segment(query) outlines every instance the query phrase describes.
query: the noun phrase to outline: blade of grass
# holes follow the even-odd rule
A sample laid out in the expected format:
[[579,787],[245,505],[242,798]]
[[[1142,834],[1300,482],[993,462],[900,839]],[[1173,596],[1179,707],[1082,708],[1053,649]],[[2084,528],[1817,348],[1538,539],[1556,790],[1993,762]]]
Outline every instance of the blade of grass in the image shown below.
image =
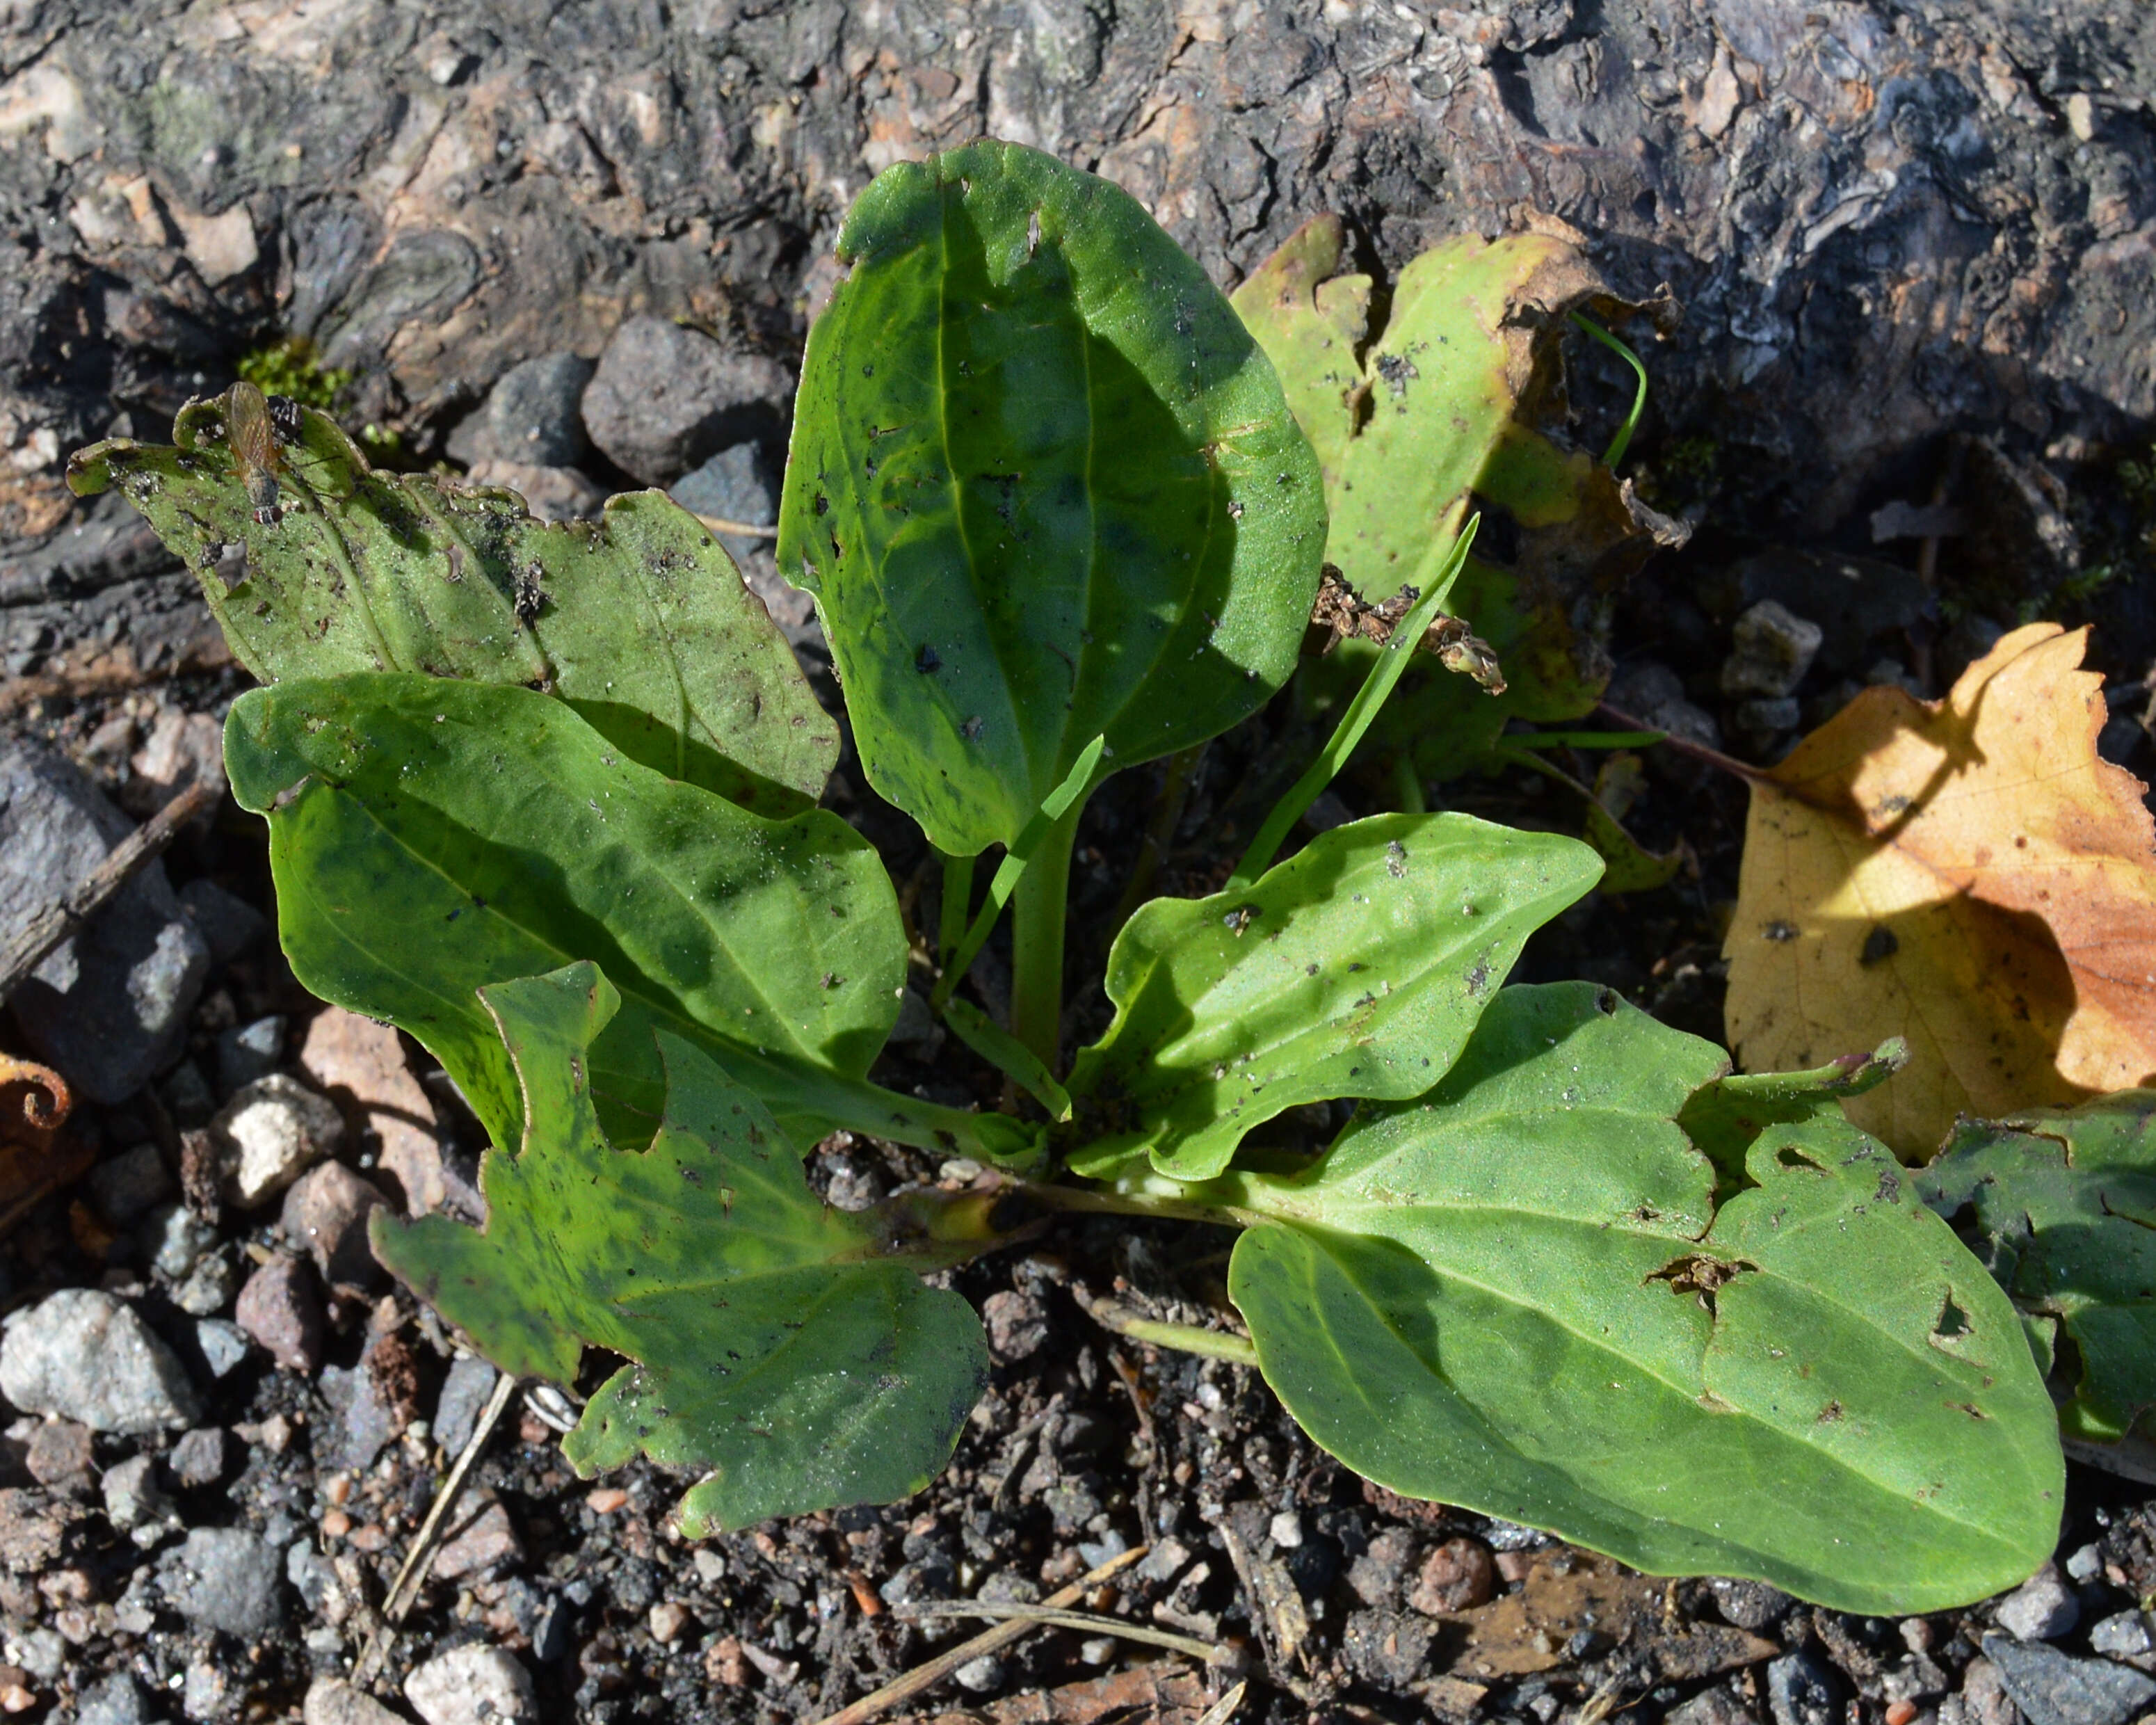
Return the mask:
[[1367,677],[1332,736],[1307,770],[1276,805],[1223,890],[1247,888],[1266,868],[1298,819],[1347,762],[1397,684],[1466,560],[1479,526],[1480,515],[1468,520],[1426,593],[1420,596],[1382,647]]
[[967,1000],[954,998],[945,1004],[943,1019],[961,1040],[1037,1100],[1058,1123],[1067,1122],[1072,1116],[1071,1099],[1033,1051]]
[[1637,380],[1635,401],[1628,417],[1613,439],[1603,459],[1603,465],[1614,470],[1622,459],[1642,416],[1648,396],[1648,376],[1643,362],[1631,348],[1614,335],[1578,312],[1573,312],[1570,320],[1589,336],[1621,357],[1632,369]]

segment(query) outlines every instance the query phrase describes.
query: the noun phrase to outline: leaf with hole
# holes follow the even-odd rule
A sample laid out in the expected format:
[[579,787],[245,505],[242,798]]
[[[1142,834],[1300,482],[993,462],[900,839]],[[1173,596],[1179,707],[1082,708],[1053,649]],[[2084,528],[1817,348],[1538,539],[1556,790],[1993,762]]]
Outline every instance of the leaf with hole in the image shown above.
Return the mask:
[[582,963],[551,974],[490,985],[483,997],[526,1099],[524,1137],[516,1149],[492,1149],[481,1167],[488,1220],[481,1230],[434,1216],[406,1223],[377,1212],[372,1231],[377,1255],[508,1373],[572,1384],[588,1346],[629,1358],[592,1399],[562,1450],[584,1476],[645,1456],[667,1468],[703,1471],[680,1507],[686,1538],[839,1505],[890,1502],[921,1490],[944,1464],[988,1373],[980,1320],[958,1295],[924,1286],[919,1275],[969,1254],[987,1232],[975,1206],[896,1200],[860,1214],[834,1210],[809,1190],[800,1162],[762,1104],[698,1048],[660,1031],[654,1051],[665,1071],[664,1116],[647,1150],[621,1150],[607,1141],[593,1093],[598,1050],[620,999],[595,966]]
[[1948,1228],[1924,1206],[1892,1156],[1822,1102],[1807,1119],[1770,1126],[1748,1148],[1749,1187],[1715,1207],[1713,1169],[1677,1123],[1688,1097],[1725,1066],[1721,1053],[1586,983],[1508,988],[1489,1007],[1450,1073],[1419,1101],[1364,1112],[1315,1167],[1290,1176],[1237,1173],[1201,1190],[1253,1219],[1231,1260],[1230,1293],[1248,1322],[1265,1375],[1307,1432],[1352,1469],[1391,1488],[1543,1527],[1653,1573],[1753,1577],[1845,1610],[1898,1614],[1959,1605],[2020,1582],[2050,1555],[2059,1529],[2064,1471],[2049,1401],[2011,1307]]
[[567,702],[627,757],[768,814],[789,815],[817,801],[838,755],[838,729],[817,704],[786,642],[711,534],[661,492],[614,497],[598,521],[552,524],[532,519],[515,494],[424,475],[378,473],[327,415],[301,408],[275,448],[281,503],[258,520],[244,464],[231,452],[231,394],[183,408],[170,448],[113,439],[80,452],[69,464],[69,484],[85,495],[117,487],[197,577],[236,659],[262,681],[394,670],[542,688]]
[[1101,1040],[1080,1054],[1067,1086],[1104,1135],[1081,1168],[1143,1147],[1159,1171],[1187,1180],[1218,1173],[1249,1131],[1295,1106],[1338,1098],[1419,1096],[1444,1075],[1532,932],[1593,887],[1601,865],[1588,847],[1558,835],[1524,833],[1450,814],[1378,816],[1330,830],[1247,886],[1197,901],[1157,900],[1142,907],[1116,935],[1106,983],[1116,1015]]
[[895,895],[872,847],[836,816],[819,810],[773,821],[630,761],[564,704],[516,686],[372,673],[284,682],[242,696],[227,720],[226,753],[235,797],[269,819],[281,939],[296,976],[321,997],[407,1029],[444,1062],[499,1145],[518,1142],[526,1123],[513,1076],[477,988],[586,957],[601,963],[622,990],[622,1008],[593,1050],[594,1091],[608,1135],[623,1144],[643,1142],[656,1124],[665,1093],[654,1030],[696,1042],[762,1096],[804,1148],[838,1120],[883,1137],[978,1155],[1020,1149],[1025,1135],[986,1119],[875,1090],[863,1078],[896,1019],[906,959]]
[[2115,1442],[2156,1404],[2156,1090],[2118,1092],[2066,1111],[2030,1113],[1994,1122],[1963,1120],[1937,1159],[1915,1177],[1928,1203],[1949,1219],[1971,1210],[1979,1251],[2010,1296],[2028,1314],[2057,1320],[2078,1351],[2079,1374],[2061,1418],[2072,1435],[2091,1442]]
[[809,335],[780,513],[779,569],[817,597],[870,780],[952,855],[1013,841],[1096,735],[1117,768],[1164,755],[1224,731],[1261,706],[1293,669],[1316,588],[1326,520],[1317,465],[1267,361],[1218,291],[1132,198],[1106,182],[1017,146],[986,141],[885,171],[855,204],[838,244],[849,273]]

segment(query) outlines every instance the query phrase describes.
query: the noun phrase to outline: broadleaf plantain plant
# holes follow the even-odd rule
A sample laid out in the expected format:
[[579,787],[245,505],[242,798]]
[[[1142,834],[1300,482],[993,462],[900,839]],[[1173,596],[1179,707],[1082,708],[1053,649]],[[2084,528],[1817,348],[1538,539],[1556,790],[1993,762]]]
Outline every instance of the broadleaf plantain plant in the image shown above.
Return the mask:
[[[2051,1552],[2063,1486],[2056,1425],[2019,1318],[1974,1257],[1833,1101],[1848,1074],[1737,1081],[1722,1053],[1587,985],[1503,986],[1527,935],[1594,886],[1602,865],[1581,843],[1440,813],[1352,821],[1274,860],[1289,828],[1372,720],[1467,555],[1466,474],[1365,521],[1415,574],[1409,608],[1327,747],[1214,896],[1143,905],[1116,936],[1104,979],[1114,1022],[1066,1064],[1060,1035],[1067,862],[1087,796],[1109,773],[1225,732],[1282,686],[1308,629],[1328,526],[1320,465],[1265,354],[1214,288],[1127,195],[1028,149],[983,142],[880,177],[840,236],[849,275],[809,338],[781,512],[780,569],[816,595],[865,774],[947,857],[940,1011],[1046,1113],[939,1108],[867,1076],[897,1014],[909,957],[896,894],[875,850],[818,800],[836,742],[773,627],[710,536],[657,494],[618,498],[596,522],[541,525],[510,495],[375,471],[324,416],[273,403],[274,449],[234,447],[262,403],[234,394],[185,409],[169,449],[106,442],[76,458],[78,490],[118,485],[188,562],[259,688],[234,705],[226,746],[234,794],[268,819],[282,940],[297,976],[321,996],[405,1028],[442,1060],[488,1129],[485,1228],[377,1219],[377,1253],[508,1371],[567,1380],[591,1347],[626,1356],[566,1445],[587,1472],[643,1454],[703,1474],[680,1508],[686,1532],[916,1490],[946,1461],[987,1370],[978,1320],[919,1276],[997,1247],[1004,1207],[973,1194],[910,1194],[846,1217],[814,1199],[798,1161],[834,1126],[993,1163],[1031,1204],[1241,1225],[1229,1283],[1265,1375],[1317,1442],[1374,1481],[1544,1527],[1650,1569],[1751,1575],[1849,1609],[1903,1613],[1953,1605],[2021,1579]],[[1014,903],[1012,1023],[1001,1025],[951,991],[1006,901]],[[1344,1099],[1358,1106],[1329,1150],[1290,1163],[1245,1139],[1286,1109]],[[1406,357],[1440,391],[1452,360],[1427,345]],[[977,912],[974,860],[1005,850]]]

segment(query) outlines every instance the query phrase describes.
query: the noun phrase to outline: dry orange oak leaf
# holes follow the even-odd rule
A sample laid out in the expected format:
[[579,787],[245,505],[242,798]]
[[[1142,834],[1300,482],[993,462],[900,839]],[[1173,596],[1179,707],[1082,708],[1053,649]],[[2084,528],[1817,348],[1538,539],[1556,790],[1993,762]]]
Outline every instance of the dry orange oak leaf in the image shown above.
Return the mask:
[[1737,907],[1727,939],[1727,1034],[1743,1070],[1805,1069],[1902,1034],[1912,1059],[1895,1080],[1845,1104],[1851,1118],[1912,1160],[1929,1158],[1959,1112],[1995,1116],[2150,1082],[2156,1073],[2156,834],[2138,780],[2095,752],[2106,712],[2099,675],[2080,669],[2087,634],[2040,623],[2010,633],[1938,702],[1924,703],[1892,686],[1867,689],[1772,771],[1754,778]]

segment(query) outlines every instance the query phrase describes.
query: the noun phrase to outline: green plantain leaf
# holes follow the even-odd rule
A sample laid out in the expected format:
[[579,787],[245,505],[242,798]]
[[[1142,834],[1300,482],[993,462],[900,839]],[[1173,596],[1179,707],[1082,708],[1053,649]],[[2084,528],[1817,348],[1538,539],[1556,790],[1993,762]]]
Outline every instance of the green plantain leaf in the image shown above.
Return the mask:
[[761,1096],[803,1147],[837,1121],[886,1137],[970,1153],[1007,1154],[1021,1147],[1014,1122],[1001,1138],[993,1118],[972,1116],[876,1091],[862,1079],[896,1019],[906,958],[894,893],[873,848],[837,817],[819,810],[774,822],[629,761],[563,704],[515,686],[373,673],[281,683],[242,696],[227,720],[226,754],[235,797],[269,817],[282,942],[298,978],[321,997],[404,1027],[443,1060],[499,1145],[518,1142],[525,1124],[517,1087],[478,988],[591,957],[619,982],[624,1005],[593,1050],[593,1084],[608,1133],[622,1143],[649,1138],[665,1094],[654,1029],[695,1040]]
[[483,994],[523,1088],[529,1124],[518,1152],[490,1151],[481,1170],[489,1219],[483,1232],[438,1217],[403,1223],[379,1213],[372,1232],[377,1255],[508,1372],[573,1383],[585,1346],[608,1348],[635,1362],[609,1378],[562,1447],[585,1476],[644,1455],[664,1466],[709,1471],[681,1503],[685,1537],[853,1502],[896,1501],[922,1488],[949,1458],[963,1422],[986,1384],[989,1360],[978,1317],[957,1295],[923,1286],[916,1272],[952,1261],[913,1235],[900,1211],[848,1214],[822,1204],[764,1106],[695,1046],[660,1033],[665,1076],[665,1118],[648,1151],[617,1150],[602,1134],[592,1089],[598,1047],[620,1000],[596,966],[581,963],[549,975],[497,983]]
[[1349,1466],[1391,1488],[1541,1526],[1653,1573],[1751,1576],[1842,1610],[1900,1614],[1962,1604],[2022,1580],[2051,1553],[2060,1522],[2064,1468],[2050,1404],[2010,1304],[1912,1189],[1892,1156],[1821,1100],[1804,1119],[1770,1124],[1748,1152],[1752,1186],[1715,1209],[1712,1169],[1676,1122],[1688,1096],[1726,1064],[1712,1045],[1660,1025],[1608,991],[1575,983],[1507,989],[1488,1009],[1450,1075],[1420,1101],[1359,1117],[1319,1164],[1289,1178],[1240,1173],[1200,1191],[1259,1219],[1237,1243],[1229,1281],[1268,1379],[1310,1435]]
[[1375,817],[1330,830],[1247,887],[1198,901],[1156,900],[1140,908],[1118,934],[1110,955],[1106,988],[1117,1014],[1101,1041],[1080,1054],[1067,1087],[1106,1119],[1108,1134],[1080,1165],[1081,1173],[1137,1147],[1147,1147],[1159,1172],[1188,1180],[1219,1173],[1250,1130],[1296,1105],[1344,1097],[1408,1098],[1428,1090],[1447,1070],[1532,932],[1593,886],[1601,865],[1589,847],[1561,836],[1522,832],[1450,814]]
[[1928,1202],[1949,1219],[1973,1205],[1982,1255],[2005,1291],[2025,1312],[2060,1321],[2080,1353],[2081,1373],[2073,1400],[2061,1414],[2073,1435],[2093,1442],[2117,1441],[2156,1403],[2156,1090],[2117,1092],[2066,1111],[2031,1114],[1996,1122],[1962,1121],[1938,1159],[1914,1176]]
[[1096,735],[1117,768],[1173,752],[1224,731],[1262,705],[1293,669],[1316,591],[1326,521],[1317,465],[1268,362],[1218,291],[1132,199],[1106,182],[1017,146],[985,141],[884,172],[860,198],[840,234],[839,256],[851,270],[809,336],[780,515],[778,567],[817,596],[869,778],[948,855],[1014,840]]
[[[531,519],[516,495],[420,475],[378,474],[329,417],[300,408],[295,436],[280,444],[281,509],[262,523],[228,443],[228,397],[182,408],[169,448],[112,439],[80,452],[69,465],[70,484],[85,495],[116,485],[197,576],[236,658],[261,680],[398,670],[544,689],[567,701],[629,758],[773,816],[792,814],[817,801],[837,757],[838,727],[819,708],[784,639],[711,533],[661,492],[613,498],[600,521],[556,524]],[[244,547],[244,573],[228,590],[218,557],[225,545]]]

